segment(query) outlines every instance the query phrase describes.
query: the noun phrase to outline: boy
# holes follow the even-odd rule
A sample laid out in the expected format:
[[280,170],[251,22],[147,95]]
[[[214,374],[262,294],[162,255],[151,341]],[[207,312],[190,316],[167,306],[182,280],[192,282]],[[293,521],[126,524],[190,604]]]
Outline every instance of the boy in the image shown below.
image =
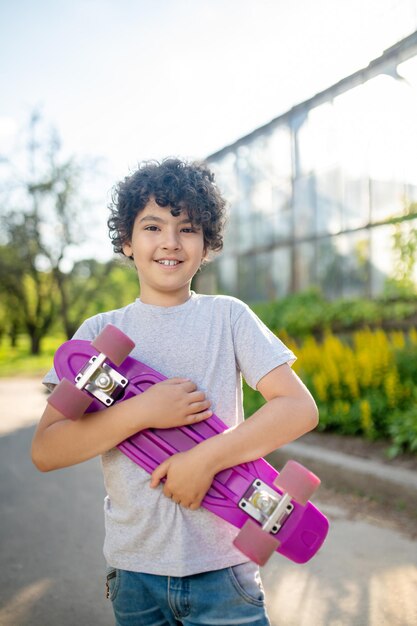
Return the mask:
[[[317,426],[317,408],[310,394],[289,366],[296,358],[241,301],[231,297],[199,295],[190,290],[191,281],[211,250],[221,250],[225,203],[215,184],[213,175],[204,164],[169,160],[145,163],[117,186],[108,223],[115,251],[133,260],[140,282],[140,297],[131,305],[87,319],[76,333],[76,338],[93,339],[108,322],[120,328],[137,343],[132,355],[171,378],[152,387],[140,395],[73,422],[48,405],[35,432],[32,449],[33,463],[43,472],[75,464],[101,454],[106,492],[104,554],[108,564],[107,584],[118,626],[214,625],[247,624],[262,626],[269,624],[258,568],[232,545],[236,529],[199,506],[216,473],[230,466],[259,458]],[[202,443],[190,451],[172,456],[158,467],[151,476],[127,458],[114,446],[143,428],[177,426],[208,418],[214,410],[231,429]],[[244,422],[243,418],[241,375],[264,396],[266,404]],[[58,381],[52,369],[43,381],[50,386]]]

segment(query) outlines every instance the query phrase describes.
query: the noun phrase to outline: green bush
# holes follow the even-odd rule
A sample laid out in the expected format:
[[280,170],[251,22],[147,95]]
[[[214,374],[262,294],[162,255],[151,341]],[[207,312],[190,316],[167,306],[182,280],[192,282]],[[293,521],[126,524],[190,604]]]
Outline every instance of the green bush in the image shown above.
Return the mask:
[[[380,329],[375,330],[363,329],[343,338],[327,331],[321,340],[309,336],[297,341],[286,338],[287,343],[299,358],[293,367],[311,391],[317,403],[320,414],[319,430],[347,435],[361,436],[373,440],[379,439],[388,441],[390,456],[405,452],[417,453],[417,331],[413,329],[408,333],[397,331],[388,333]],[[245,386],[245,414],[250,415],[261,405],[261,396]]]
[[407,323],[411,326],[417,322],[417,297],[398,299],[381,298],[372,300],[368,299],[340,299],[332,301],[326,300],[318,289],[314,288],[276,301],[252,304],[253,309],[269,328],[278,333],[286,332],[289,336],[298,338],[305,337],[311,334],[320,335],[329,330],[340,333],[345,331],[350,332],[359,328],[368,327],[374,328],[382,326],[393,327]]

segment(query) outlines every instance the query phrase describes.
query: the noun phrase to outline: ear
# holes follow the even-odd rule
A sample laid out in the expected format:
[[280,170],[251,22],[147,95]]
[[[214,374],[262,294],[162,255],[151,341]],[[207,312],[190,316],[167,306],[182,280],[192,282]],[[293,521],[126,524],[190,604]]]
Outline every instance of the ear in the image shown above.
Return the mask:
[[124,244],[123,243],[122,249],[123,253],[125,256],[130,258],[133,257],[132,248],[131,244],[132,243],[128,242]]
[[207,247],[204,247],[201,261],[200,266],[203,266],[208,260],[208,252]]

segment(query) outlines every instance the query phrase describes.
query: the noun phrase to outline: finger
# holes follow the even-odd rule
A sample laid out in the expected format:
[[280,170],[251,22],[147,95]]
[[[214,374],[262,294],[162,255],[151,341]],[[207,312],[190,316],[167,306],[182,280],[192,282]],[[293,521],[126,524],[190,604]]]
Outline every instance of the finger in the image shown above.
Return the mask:
[[181,384],[189,382],[191,382],[188,378],[176,377],[168,379],[161,381],[166,384]]
[[188,398],[190,402],[202,402],[206,400],[206,396],[204,392],[200,390],[196,390],[198,391],[190,392]]
[[169,458],[167,461],[165,461],[155,469],[151,475],[151,479],[150,486],[152,488],[156,488],[164,477],[167,475]]
[[209,409],[198,413],[187,416],[187,419],[188,423],[196,423],[204,420],[207,419],[212,416],[213,412]]
[[185,391],[189,392],[193,392],[197,390],[197,386],[195,383],[188,379],[188,380],[183,381],[182,385]]
[[188,412],[191,414],[196,414],[207,410],[210,409],[211,403],[210,401],[206,400],[202,402],[195,402],[191,403],[188,407]]
[[166,487],[166,484],[163,489],[163,494],[174,503],[177,504],[181,504],[181,502],[179,497],[174,495],[170,489]]

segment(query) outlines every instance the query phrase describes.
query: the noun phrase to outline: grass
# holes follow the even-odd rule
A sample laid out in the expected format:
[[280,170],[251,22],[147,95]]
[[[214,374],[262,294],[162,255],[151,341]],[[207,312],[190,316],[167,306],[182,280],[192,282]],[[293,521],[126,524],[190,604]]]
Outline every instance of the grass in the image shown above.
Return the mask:
[[65,339],[64,337],[46,337],[42,343],[42,354],[34,356],[30,354],[30,344],[29,337],[23,335],[18,337],[18,339],[16,347],[11,347],[8,338],[4,338],[0,343],[0,378],[22,376],[41,377],[49,370],[53,363],[53,357],[56,350]]

